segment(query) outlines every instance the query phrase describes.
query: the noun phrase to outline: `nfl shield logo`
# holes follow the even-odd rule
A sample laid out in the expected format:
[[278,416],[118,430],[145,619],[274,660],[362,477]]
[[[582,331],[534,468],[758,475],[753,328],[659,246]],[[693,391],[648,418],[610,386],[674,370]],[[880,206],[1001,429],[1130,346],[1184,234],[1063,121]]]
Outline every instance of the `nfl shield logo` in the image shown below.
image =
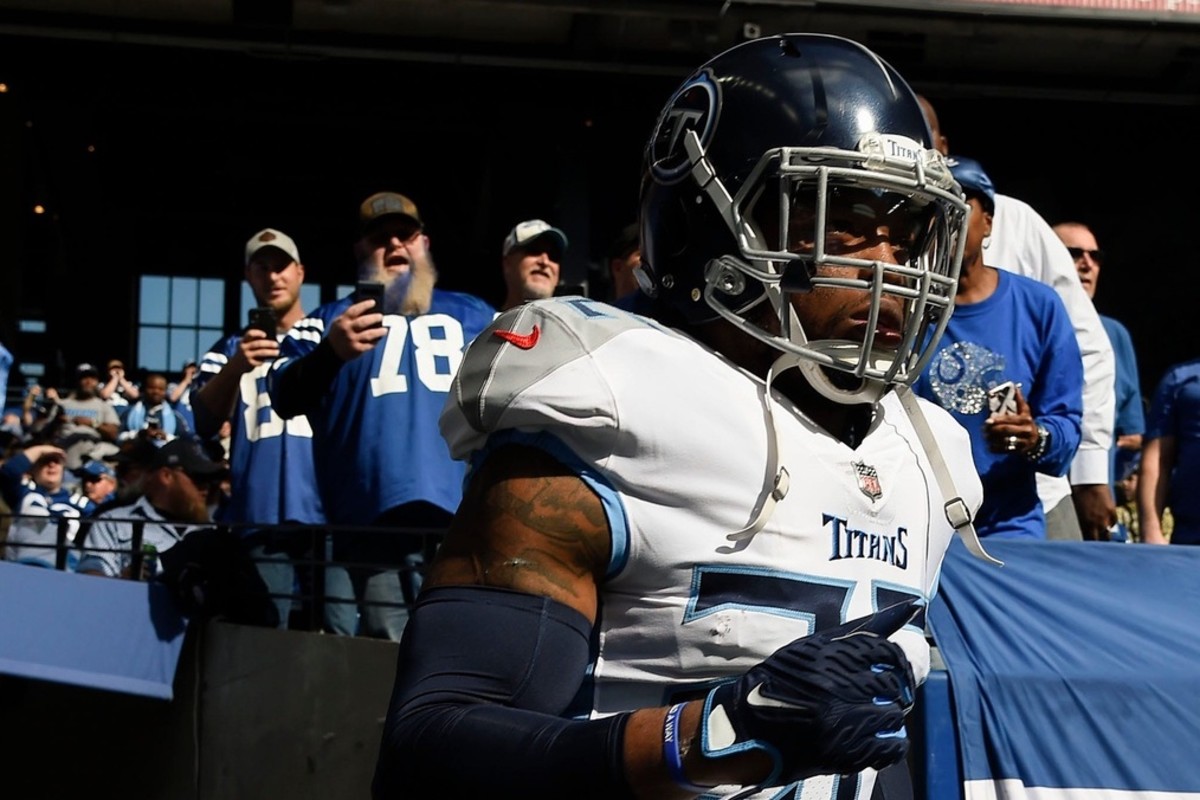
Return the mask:
[[882,492],[877,471],[874,467],[861,462],[851,462],[857,477],[859,487],[862,492],[873,501],[881,499]]

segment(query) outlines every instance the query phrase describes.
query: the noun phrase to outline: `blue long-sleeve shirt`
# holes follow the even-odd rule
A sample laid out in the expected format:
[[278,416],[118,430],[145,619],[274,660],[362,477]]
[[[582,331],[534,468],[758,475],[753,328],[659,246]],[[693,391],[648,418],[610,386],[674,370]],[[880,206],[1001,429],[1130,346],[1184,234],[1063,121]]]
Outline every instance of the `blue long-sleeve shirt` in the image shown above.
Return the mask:
[[1116,438],[1122,435],[1144,434],[1146,426],[1144,403],[1141,391],[1136,355],[1130,333],[1122,323],[1110,317],[1099,315],[1113,349],[1116,369],[1115,380],[1115,394],[1114,442],[1110,452],[1110,484],[1114,486],[1124,471],[1125,466],[1136,451],[1129,450],[1121,451],[1116,444]]
[[[1064,303],[1051,288],[1028,278],[998,269],[999,282],[994,293],[981,302],[956,306],[938,349],[913,388],[918,394],[945,407],[963,426],[971,437],[973,459],[984,486],[984,500],[976,519],[979,534],[1019,538],[1045,538],[1045,516],[1037,493],[1036,472],[1065,476],[1081,439],[1083,371],[1081,354]],[[988,417],[987,390],[1008,380],[1019,384],[1035,419],[1050,435],[1047,451],[1035,465],[1022,454],[991,451],[984,435],[984,422]]]

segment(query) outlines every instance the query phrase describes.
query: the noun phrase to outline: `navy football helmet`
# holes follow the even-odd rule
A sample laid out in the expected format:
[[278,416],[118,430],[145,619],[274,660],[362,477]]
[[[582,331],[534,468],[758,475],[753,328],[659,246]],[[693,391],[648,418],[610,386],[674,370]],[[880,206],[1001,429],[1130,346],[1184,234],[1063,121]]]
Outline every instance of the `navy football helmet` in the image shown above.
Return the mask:
[[[894,383],[911,383],[924,367],[951,313],[964,242],[967,207],[942,155],[931,147],[931,137],[914,92],[894,69],[865,47],[844,38],[812,34],[789,34],[748,41],[715,57],[691,75],[666,103],[647,146],[641,198],[642,266],[638,276],[642,291],[665,302],[691,325],[724,318],[785,353],[790,353],[818,390],[838,402],[873,401]],[[826,213],[839,206],[853,207],[862,196],[909,221],[902,264],[845,257],[825,245]],[[865,341],[809,340],[787,296],[822,286],[858,288],[874,297]],[[874,339],[881,295],[902,297],[906,314],[899,346],[877,347]],[[780,322],[776,331],[751,322],[746,314],[764,301],[771,303]],[[853,267],[857,279],[821,274],[824,266]],[[855,376],[833,381],[822,367]]]

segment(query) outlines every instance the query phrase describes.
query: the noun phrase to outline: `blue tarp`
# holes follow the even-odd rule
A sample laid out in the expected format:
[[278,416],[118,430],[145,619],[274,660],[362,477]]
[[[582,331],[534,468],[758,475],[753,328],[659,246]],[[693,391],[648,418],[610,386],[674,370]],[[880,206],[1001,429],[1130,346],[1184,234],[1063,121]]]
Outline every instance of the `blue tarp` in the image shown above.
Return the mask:
[[956,539],[944,563],[939,592],[929,609],[929,626],[948,669],[952,688],[966,800],[1033,798],[1038,800],[1098,798],[1200,798],[1200,673],[1200,547],[1138,545],[1086,542],[984,541],[990,553],[1007,563],[1001,569],[972,558]]
[[0,561],[0,673],[170,700],[173,696],[173,680],[187,624],[164,585],[77,574]]

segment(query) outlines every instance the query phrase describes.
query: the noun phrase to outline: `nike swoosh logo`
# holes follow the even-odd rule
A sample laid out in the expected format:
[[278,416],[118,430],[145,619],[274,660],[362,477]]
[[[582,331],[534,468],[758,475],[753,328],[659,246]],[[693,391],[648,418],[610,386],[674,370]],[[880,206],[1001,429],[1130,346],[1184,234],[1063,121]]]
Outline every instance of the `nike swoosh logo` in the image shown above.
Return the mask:
[[807,707],[767,697],[762,694],[761,689],[763,684],[759,683],[753,687],[746,696],[745,700],[748,705],[758,707],[769,707],[801,710]]
[[540,338],[540,326],[534,325],[530,334],[520,334],[514,331],[500,330],[494,330],[494,335],[512,344],[521,349],[527,350],[533,348]]

